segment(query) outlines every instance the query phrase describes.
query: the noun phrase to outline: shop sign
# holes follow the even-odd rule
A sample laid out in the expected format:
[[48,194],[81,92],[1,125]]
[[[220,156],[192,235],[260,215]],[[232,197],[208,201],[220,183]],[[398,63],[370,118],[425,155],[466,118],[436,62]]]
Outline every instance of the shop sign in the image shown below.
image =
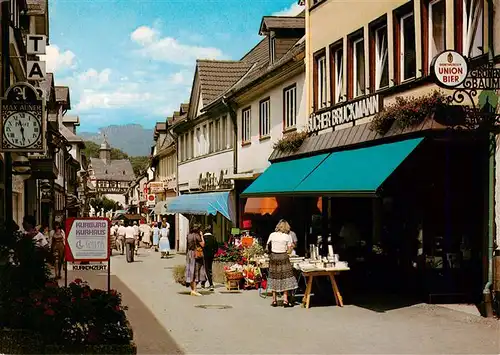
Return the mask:
[[110,223],[109,219],[100,217],[94,218],[69,218],[66,222],[66,260],[70,262],[85,261],[108,261],[110,256],[109,240],[110,238]]
[[233,180],[225,178],[226,174],[222,169],[218,177],[216,173],[210,172],[200,174],[198,184],[199,182],[199,189],[205,191],[222,190],[233,189]]
[[380,112],[381,105],[382,101],[380,95],[376,94],[359,99],[335,105],[325,111],[318,113],[313,113],[310,117],[308,123],[308,132],[312,133],[336,126],[351,122],[374,115]]
[[440,85],[447,88],[453,88],[462,84],[467,77],[468,71],[467,59],[459,53],[455,51],[444,51],[435,57],[432,64],[432,72]]
[[94,263],[90,264],[71,264],[71,269],[74,271],[101,271],[105,272],[108,271],[108,266],[107,264],[97,263]]
[[156,196],[153,194],[149,194],[147,197],[147,205],[150,206],[155,206],[156,202]]
[[123,194],[127,192],[128,188],[120,187],[99,187],[99,185],[96,189],[96,192],[104,194]]
[[150,182],[149,185],[149,191],[151,194],[160,193],[164,191],[164,183],[162,182]]

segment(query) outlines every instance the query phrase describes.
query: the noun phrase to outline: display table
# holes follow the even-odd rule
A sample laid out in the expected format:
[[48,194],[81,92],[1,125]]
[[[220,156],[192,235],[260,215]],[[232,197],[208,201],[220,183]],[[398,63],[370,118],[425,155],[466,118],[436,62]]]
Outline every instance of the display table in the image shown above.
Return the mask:
[[314,277],[325,276],[329,277],[332,285],[332,289],[336,302],[337,306],[343,307],[343,300],[338,287],[334,276],[343,271],[350,271],[347,267],[346,269],[326,269],[312,270],[308,271],[302,270],[302,273],[306,280],[307,280],[305,293],[302,302],[302,306],[309,309],[312,286]]

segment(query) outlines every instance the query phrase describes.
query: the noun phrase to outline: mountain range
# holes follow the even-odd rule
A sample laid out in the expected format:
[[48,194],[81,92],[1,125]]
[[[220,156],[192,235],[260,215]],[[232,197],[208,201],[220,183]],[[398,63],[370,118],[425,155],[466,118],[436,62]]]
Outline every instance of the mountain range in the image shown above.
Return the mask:
[[135,156],[147,156],[151,154],[151,147],[153,144],[153,136],[154,130],[145,128],[139,124],[128,124],[124,125],[112,125],[100,128],[98,132],[87,132],[81,131],[76,134],[86,141],[92,141],[100,145],[102,143],[104,135],[106,135],[108,143],[114,148],[118,148],[132,157]]

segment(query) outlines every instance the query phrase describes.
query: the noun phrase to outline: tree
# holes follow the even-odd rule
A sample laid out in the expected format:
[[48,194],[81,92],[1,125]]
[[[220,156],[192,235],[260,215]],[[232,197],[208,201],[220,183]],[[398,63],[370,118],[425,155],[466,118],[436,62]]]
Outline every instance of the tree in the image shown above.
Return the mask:
[[138,156],[136,157],[130,157],[129,159],[132,165],[135,175],[138,176],[145,172],[148,168],[150,163],[150,160],[148,156]]
[[123,209],[123,206],[118,202],[108,198],[106,196],[95,198],[90,202],[90,203],[98,213],[102,209],[104,209],[104,213],[105,212],[116,210]]

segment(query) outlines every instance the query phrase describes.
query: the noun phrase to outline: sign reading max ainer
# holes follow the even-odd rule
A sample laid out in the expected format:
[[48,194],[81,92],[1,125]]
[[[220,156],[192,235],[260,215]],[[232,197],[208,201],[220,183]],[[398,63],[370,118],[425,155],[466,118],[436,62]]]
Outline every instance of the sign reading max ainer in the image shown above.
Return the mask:
[[109,239],[110,221],[106,218],[73,218],[66,221],[66,234],[67,238],[66,249],[66,259],[71,262],[78,261],[105,261],[109,260]]
[[381,105],[380,95],[377,94],[369,96],[363,98],[335,105],[323,112],[312,114],[309,119],[308,126],[308,132],[315,132],[343,124],[374,115],[380,111],[380,103]]

